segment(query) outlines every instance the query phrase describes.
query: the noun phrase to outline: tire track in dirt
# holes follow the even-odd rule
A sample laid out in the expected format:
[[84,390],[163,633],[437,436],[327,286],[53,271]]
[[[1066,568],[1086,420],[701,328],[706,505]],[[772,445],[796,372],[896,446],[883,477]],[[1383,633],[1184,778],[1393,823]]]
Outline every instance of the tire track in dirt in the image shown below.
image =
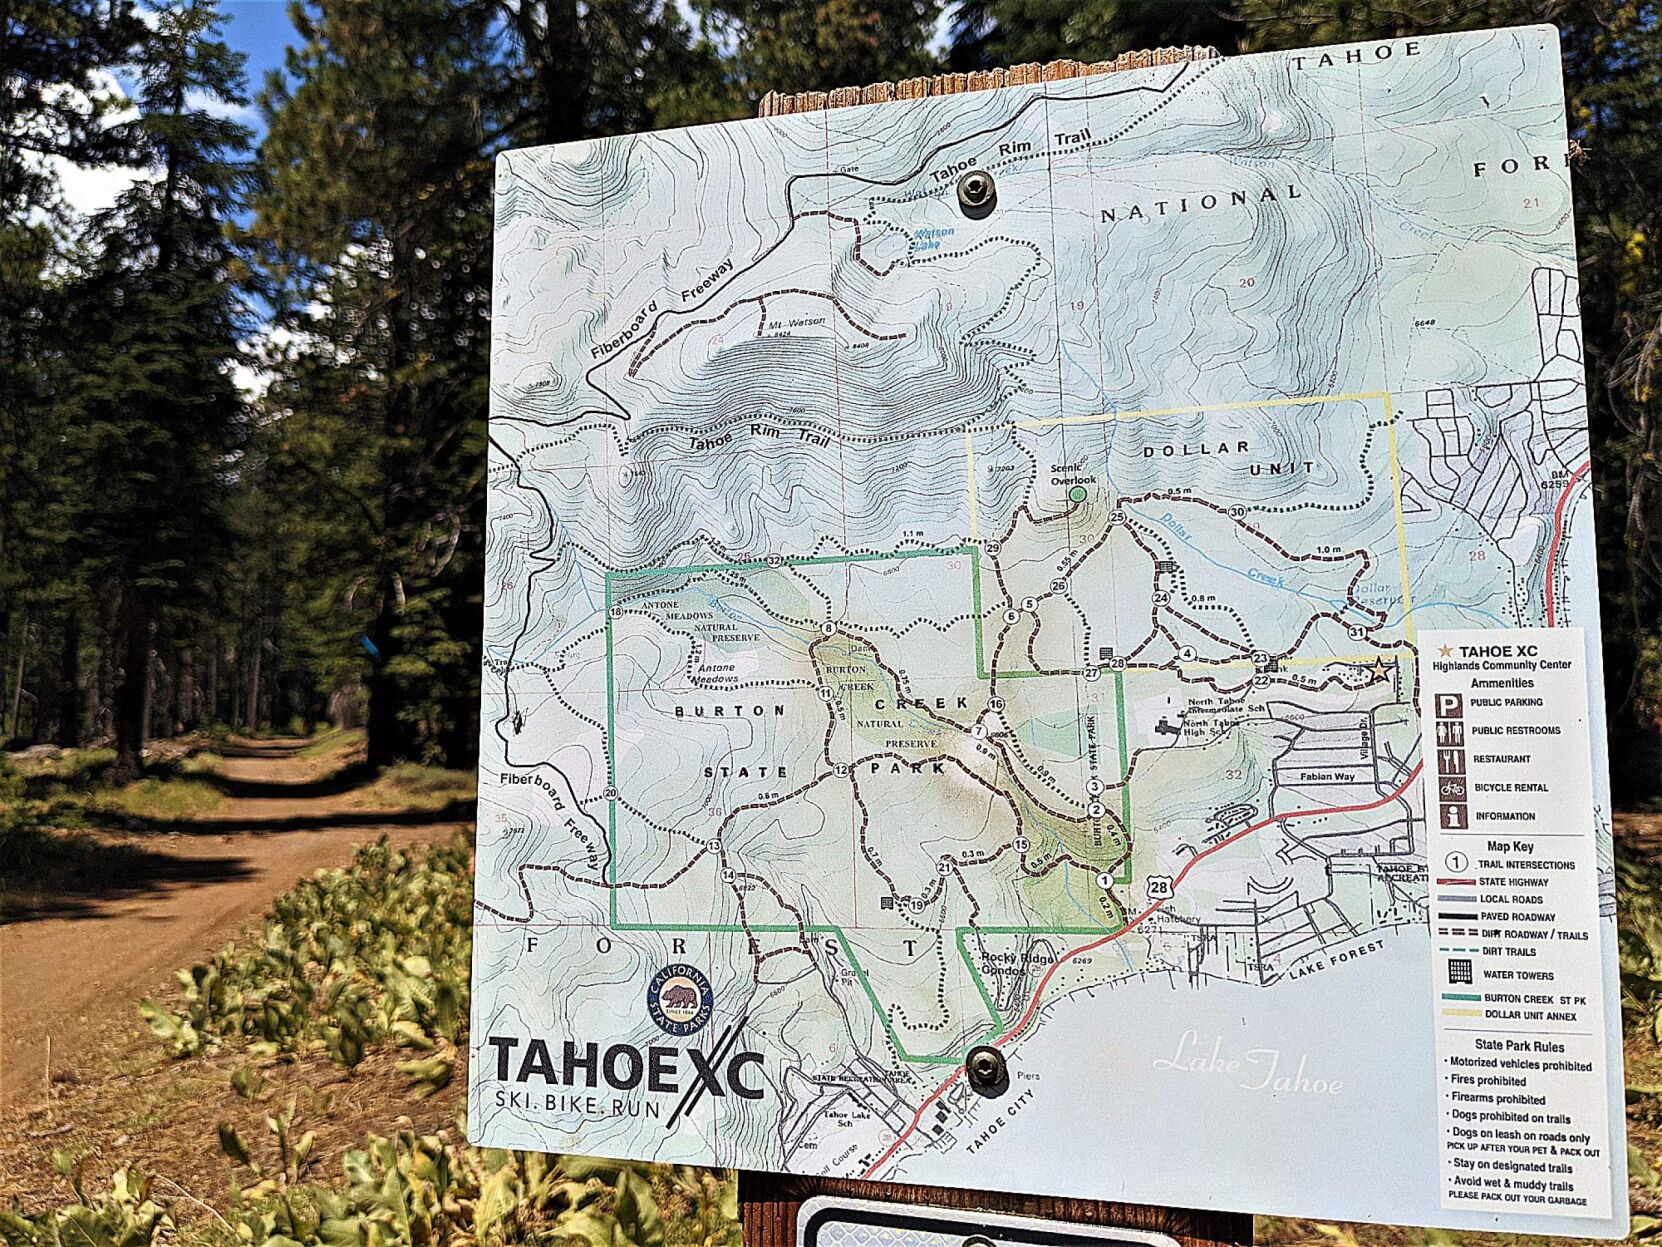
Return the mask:
[[48,1085],[47,1040],[51,1043],[51,1072],[83,1070],[117,1039],[140,1025],[136,1002],[170,988],[174,970],[194,963],[236,937],[264,914],[276,896],[319,869],[349,864],[356,846],[384,835],[395,845],[445,840],[466,823],[450,812],[383,813],[353,805],[352,786],[341,777],[317,773],[317,762],[298,756],[301,740],[260,740],[237,745],[220,773],[228,795],[210,818],[178,824],[175,830],[122,838],[145,853],[147,878],[127,879],[119,889],[91,889],[63,897],[63,912],[26,918],[0,928],[0,1103],[15,1104],[43,1097]]

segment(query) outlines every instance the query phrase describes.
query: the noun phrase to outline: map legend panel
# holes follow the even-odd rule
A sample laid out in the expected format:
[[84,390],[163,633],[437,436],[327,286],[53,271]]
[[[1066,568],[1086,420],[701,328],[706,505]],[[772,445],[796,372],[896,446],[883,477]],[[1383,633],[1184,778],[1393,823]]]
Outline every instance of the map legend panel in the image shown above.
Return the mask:
[[1611,1211],[1605,1017],[1584,636],[1581,629],[1428,630],[1419,634],[1422,723],[1434,727],[1434,767],[1426,786],[1433,950],[1441,1200],[1444,1208],[1604,1217]]

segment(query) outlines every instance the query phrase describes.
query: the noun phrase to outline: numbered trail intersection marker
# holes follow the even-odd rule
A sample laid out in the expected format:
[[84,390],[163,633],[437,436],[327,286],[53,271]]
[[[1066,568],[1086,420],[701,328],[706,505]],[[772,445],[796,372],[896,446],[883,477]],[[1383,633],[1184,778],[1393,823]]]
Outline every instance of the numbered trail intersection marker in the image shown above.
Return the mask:
[[470,1104],[473,1139],[492,1145],[1181,1206],[1595,1237],[1622,1235],[1627,1221],[1610,833],[1582,353],[1558,37],[1537,26],[1224,59],[507,153],[498,166],[488,565]]

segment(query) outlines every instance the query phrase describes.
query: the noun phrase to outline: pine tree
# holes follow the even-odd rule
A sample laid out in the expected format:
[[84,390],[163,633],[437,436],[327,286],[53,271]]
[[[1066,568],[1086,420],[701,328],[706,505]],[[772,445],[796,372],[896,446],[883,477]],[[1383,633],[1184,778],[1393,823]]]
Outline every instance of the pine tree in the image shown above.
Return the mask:
[[55,175],[49,157],[84,164],[111,163],[130,156],[133,136],[128,127],[107,124],[111,112],[123,102],[108,90],[110,71],[121,63],[145,30],[130,0],[6,0],[0,4],[0,219],[15,224],[55,199]]
[[137,82],[135,134],[149,171],[91,224],[89,271],[75,294],[82,353],[65,397],[64,454],[76,485],[58,500],[53,526],[78,541],[88,576],[115,604],[117,678],[112,698],[117,757],[112,777],[119,781],[138,774],[148,727],[152,648],[207,607],[226,549],[225,507],[229,472],[243,432],[246,406],[231,377],[243,325],[238,290],[243,267],[225,231],[246,181],[247,128],[221,114],[243,102],[241,56],[226,49],[214,0],[182,0],[159,7],[132,69]]
[[735,77],[752,102],[771,89],[790,92],[862,85],[930,73],[939,67],[931,43],[941,8],[940,0],[694,0],[693,6],[706,28],[707,37],[717,46],[730,48]]
[[1215,46],[1226,52],[1236,50],[1244,29],[1235,15],[1235,6],[1214,0],[1043,0],[967,0],[952,10],[949,61],[955,69],[973,69],[1066,58],[1088,61],[1110,59],[1124,51],[1196,44]]
[[289,56],[293,87],[274,82],[264,100],[271,127],[262,151],[271,173],[257,200],[257,228],[285,293],[283,320],[301,341],[267,400],[282,436],[271,463],[274,487],[292,491],[290,536],[299,582],[291,593],[299,642],[318,678],[338,688],[360,675],[367,690],[368,756],[376,767],[402,757],[438,755],[464,761],[475,750],[489,292],[491,143],[501,141],[505,87],[498,28],[490,11],[440,0],[325,0],[293,9],[304,44]]
[[708,41],[695,43],[673,0],[597,0],[583,5],[555,0],[485,0],[484,7],[510,36],[511,52],[503,61],[516,102],[503,116],[515,146],[548,143],[731,118],[749,111],[741,89]]
[[[132,156],[133,127],[115,122],[112,113],[123,101],[109,71],[125,60],[145,28],[127,0],[8,0],[0,6],[0,650],[5,681],[0,688],[0,737],[21,726],[24,702],[34,711],[35,726],[55,716],[59,741],[79,744],[79,619],[84,593],[66,560],[66,537],[41,522],[64,479],[53,396],[63,379],[65,353],[76,327],[64,304],[66,279],[73,270],[73,220],[59,195],[59,168],[122,160]],[[69,680],[38,685],[45,698],[24,691],[21,676],[32,658],[31,686],[37,683],[45,647],[29,639],[59,639],[59,654]]]

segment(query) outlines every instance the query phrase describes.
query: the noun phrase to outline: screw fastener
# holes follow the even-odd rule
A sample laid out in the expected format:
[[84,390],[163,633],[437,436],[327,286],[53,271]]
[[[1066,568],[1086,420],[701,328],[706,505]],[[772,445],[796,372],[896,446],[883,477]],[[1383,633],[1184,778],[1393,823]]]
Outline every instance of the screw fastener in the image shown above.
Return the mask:
[[991,175],[977,168],[963,174],[957,184],[957,196],[962,212],[973,219],[980,219],[990,214],[996,204],[996,186]]
[[980,1045],[970,1050],[966,1058],[965,1067],[968,1081],[972,1090],[985,1097],[996,1098],[1003,1095],[1010,1086],[1007,1064],[1003,1052],[989,1045]]

